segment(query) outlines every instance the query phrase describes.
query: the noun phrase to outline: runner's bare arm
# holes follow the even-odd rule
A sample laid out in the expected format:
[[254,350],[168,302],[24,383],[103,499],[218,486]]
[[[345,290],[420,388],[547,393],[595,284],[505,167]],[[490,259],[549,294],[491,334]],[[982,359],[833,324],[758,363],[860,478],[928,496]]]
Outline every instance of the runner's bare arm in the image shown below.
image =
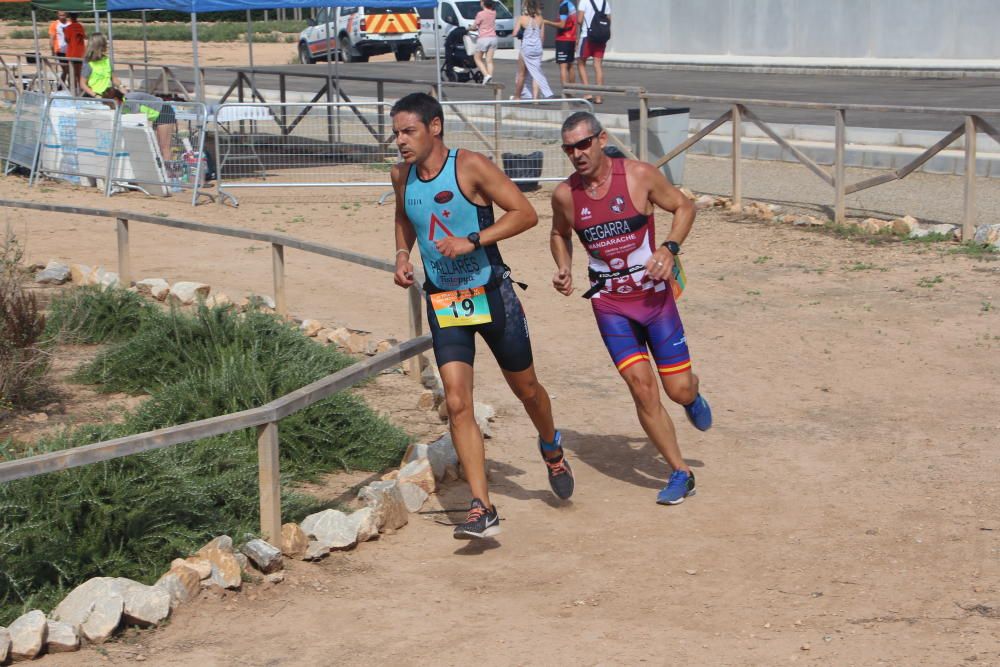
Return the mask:
[[567,296],[573,293],[572,276],[572,218],[573,214],[571,190],[567,184],[561,182],[553,193],[551,202],[553,214],[552,219],[552,227],[550,235],[550,249],[557,268],[553,276],[553,285],[556,290]]
[[[538,216],[531,204],[512,181],[495,165],[483,155],[471,151],[463,150],[458,153],[457,173],[460,186],[473,202],[479,205],[495,204],[505,212],[495,223],[480,233],[480,245],[494,245],[504,239],[523,233],[537,224]],[[474,245],[465,237],[446,237],[435,242],[439,252],[450,258],[473,252]]]
[[[629,175],[647,192],[649,202],[673,214],[672,226],[666,240],[673,241],[680,244],[686,239],[694,223],[695,209],[691,201],[677,188],[670,183],[660,170],[647,163],[639,162],[628,162],[627,167]],[[645,265],[649,276],[655,280],[665,280],[672,274],[674,261],[672,253],[660,244]]]
[[394,282],[401,287],[409,287],[414,283],[412,262],[409,255],[417,238],[411,222],[405,212],[404,189],[403,185],[405,166],[402,162],[393,166],[391,173],[391,178],[395,195],[395,211],[394,216],[395,244],[396,248]]

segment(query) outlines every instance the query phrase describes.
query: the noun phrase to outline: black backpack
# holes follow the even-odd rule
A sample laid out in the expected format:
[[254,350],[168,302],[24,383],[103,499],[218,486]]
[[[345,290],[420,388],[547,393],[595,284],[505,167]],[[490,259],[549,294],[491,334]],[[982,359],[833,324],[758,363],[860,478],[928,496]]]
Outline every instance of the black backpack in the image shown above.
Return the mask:
[[602,5],[599,10],[593,0],[589,0],[595,11],[595,13],[588,27],[587,39],[598,44],[604,44],[608,42],[611,36],[610,21],[606,13],[606,0],[602,0]]

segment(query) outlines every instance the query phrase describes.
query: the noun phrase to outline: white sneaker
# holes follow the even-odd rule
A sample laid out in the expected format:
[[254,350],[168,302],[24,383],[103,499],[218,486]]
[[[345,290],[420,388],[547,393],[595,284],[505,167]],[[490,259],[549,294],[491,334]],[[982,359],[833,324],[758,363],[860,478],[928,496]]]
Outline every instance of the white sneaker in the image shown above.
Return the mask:
[[489,83],[492,79],[492,76],[488,75],[486,76],[485,76],[482,83],[485,85]]

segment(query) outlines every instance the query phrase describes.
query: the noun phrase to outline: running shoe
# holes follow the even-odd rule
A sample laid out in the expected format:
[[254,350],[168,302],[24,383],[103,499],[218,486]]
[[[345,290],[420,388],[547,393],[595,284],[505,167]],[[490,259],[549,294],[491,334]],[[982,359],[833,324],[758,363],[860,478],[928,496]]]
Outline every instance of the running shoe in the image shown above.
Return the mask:
[[691,404],[684,406],[686,414],[689,420],[694,427],[701,431],[707,431],[712,425],[712,414],[710,406],[704,397],[699,393],[696,398]]
[[[553,443],[544,443],[540,437],[537,443],[547,469],[548,479],[552,490],[556,496],[563,500],[567,500],[572,496],[575,486],[574,476],[561,445],[561,433],[557,431]],[[560,450],[560,456],[555,459],[546,458],[546,451],[552,452]]]
[[486,75],[482,81],[482,85],[486,85],[487,84],[491,81],[493,77],[489,75]]
[[500,520],[495,506],[488,511],[484,503],[475,497],[471,503],[470,509],[464,522],[456,526],[454,532],[455,539],[487,538],[497,535],[501,532]]
[[657,495],[657,503],[667,505],[675,505],[683,502],[686,497],[695,495],[695,479],[693,473],[688,471],[676,470],[671,475],[666,486]]

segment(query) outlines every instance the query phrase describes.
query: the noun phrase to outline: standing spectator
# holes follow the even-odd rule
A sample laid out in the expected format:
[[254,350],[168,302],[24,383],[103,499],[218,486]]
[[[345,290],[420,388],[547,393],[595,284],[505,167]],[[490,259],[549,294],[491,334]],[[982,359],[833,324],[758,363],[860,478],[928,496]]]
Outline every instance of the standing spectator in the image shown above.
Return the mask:
[[[607,42],[610,38],[611,8],[608,0],[581,0],[577,15],[577,23],[580,27],[581,37],[579,58],[577,62],[582,85],[589,85],[586,69],[586,61],[592,57],[594,62],[595,81],[596,85],[604,85],[603,62]],[[601,104],[604,99],[599,95],[594,98],[594,104]],[[602,3],[598,7],[597,2]]]
[[564,87],[568,84],[575,83],[575,73],[573,65],[575,58],[577,35],[577,8],[571,0],[563,0],[559,7],[559,21],[544,21],[557,29],[555,40],[556,56],[556,61],[559,65],[561,82]]
[[494,55],[497,45],[495,1],[491,0],[481,0],[481,11],[477,13],[471,30],[478,31],[475,50],[473,55],[477,66],[484,75],[483,84],[487,83],[493,78],[494,68]]
[[78,90],[80,76],[82,69],[82,61],[86,48],[86,36],[84,26],[78,22],[78,13],[68,13],[68,22],[63,29],[64,36],[66,43],[66,58],[71,59],[82,59],[80,60],[70,60],[69,65],[72,69],[72,75],[70,79],[70,86],[74,93]]
[[68,22],[68,16],[66,12],[58,10],[56,19],[50,23],[48,32],[50,40],[52,55],[58,57],[62,73],[62,79],[64,83],[68,80],[69,72],[69,67],[67,62],[65,61],[67,45],[64,33],[64,29]]
[[[524,30],[521,50],[521,54],[527,74],[531,80],[532,99],[540,99],[553,97],[553,93],[542,70],[541,63],[543,52],[544,22],[539,9],[538,0],[526,0],[524,4],[524,14],[518,19],[517,28]],[[520,86],[516,85],[515,89],[520,91]]]

